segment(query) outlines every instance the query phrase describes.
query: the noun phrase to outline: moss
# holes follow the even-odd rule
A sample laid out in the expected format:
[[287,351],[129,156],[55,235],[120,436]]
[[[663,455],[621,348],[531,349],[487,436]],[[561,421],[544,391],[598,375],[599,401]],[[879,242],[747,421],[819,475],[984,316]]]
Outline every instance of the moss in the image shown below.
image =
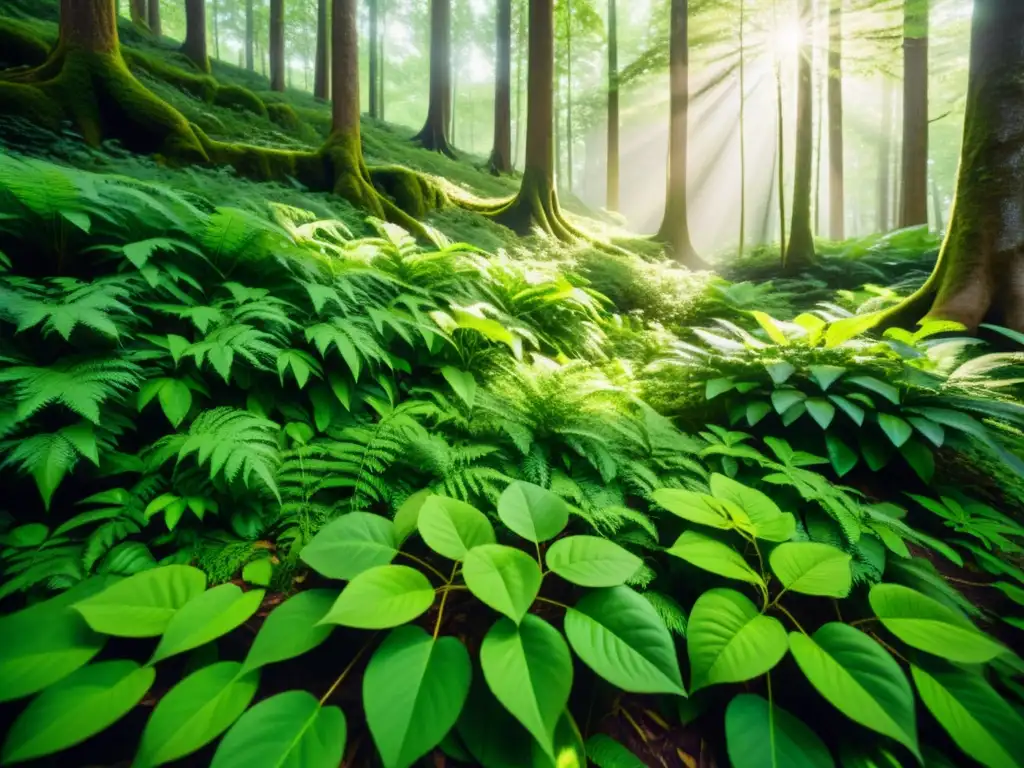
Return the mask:
[[301,126],[301,122],[295,110],[287,103],[270,103],[266,105],[267,112],[270,120],[282,128],[289,131],[297,131]]
[[0,69],[23,66],[34,67],[42,65],[47,59],[52,45],[41,38],[28,26],[11,19],[0,19]]
[[442,190],[423,175],[402,166],[384,166],[370,169],[370,174],[374,187],[391,199],[397,207],[416,218],[422,218],[431,212],[442,208],[447,202],[447,198]]
[[220,87],[216,80],[212,76],[189,72],[174,66],[156,57],[134,50],[122,49],[124,57],[129,66],[143,70],[151,76],[164,81],[207,103],[213,103]]
[[218,87],[214,96],[213,103],[219,106],[242,110],[264,117],[268,117],[268,110],[263,101],[251,91],[240,86],[228,85]]
[[193,129],[211,162],[216,165],[228,165],[246,178],[259,181],[291,182],[297,180],[310,189],[318,191],[329,191],[333,180],[321,154],[316,152],[272,149],[212,140],[198,128]]

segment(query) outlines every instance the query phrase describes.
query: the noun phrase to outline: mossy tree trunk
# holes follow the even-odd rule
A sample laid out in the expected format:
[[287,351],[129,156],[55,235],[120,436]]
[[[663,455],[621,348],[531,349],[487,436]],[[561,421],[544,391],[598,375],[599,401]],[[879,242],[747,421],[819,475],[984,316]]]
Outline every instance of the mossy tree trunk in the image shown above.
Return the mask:
[[812,82],[813,74],[810,24],[810,0],[800,0],[800,17],[803,33],[802,42],[798,51],[798,91],[795,170],[790,232],[790,238],[784,253],[784,265],[789,269],[794,269],[813,260],[815,254],[812,228],[811,209],[813,165],[813,93]]
[[927,224],[928,125],[928,30],[929,0],[905,0],[904,41],[904,107],[901,188],[900,226],[905,227]]
[[843,240],[845,236],[844,228],[845,206],[844,171],[843,97],[842,88],[842,0],[830,0],[829,18],[828,88],[829,158],[829,236],[835,240]]
[[369,93],[368,106],[370,116],[375,119],[380,117],[378,80],[379,76],[379,49],[378,45],[379,31],[379,13],[378,0],[369,0],[368,4],[369,18],[369,54],[368,83]]
[[245,51],[245,68],[250,72],[255,70],[255,29],[254,6],[254,0],[245,0],[245,39],[244,43]]
[[431,16],[430,41],[430,76],[428,113],[423,129],[413,138],[426,149],[441,152],[451,157],[456,157],[449,141],[448,127],[451,119],[452,101],[451,30],[451,0],[431,0],[430,8]]
[[271,89],[275,91],[285,91],[286,63],[285,59],[284,10],[284,0],[270,0],[269,39],[270,71]]
[[186,16],[186,37],[182,47],[182,52],[203,72],[210,72],[210,64],[207,49],[206,22],[206,13],[205,0],[186,0],[185,4]]
[[330,30],[328,22],[329,0],[318,0],[317,15],[317,26],[314,81],[314,96],[319,99],[330,100]]
[[553,104],[553,90],[555,70],[554,45],[554,0],[529,0],[529,55],[528,68],[526,157],[523,177],[518,194],[509,203],[492,212],[496,219],[520,234],[527,234],[533,230],[538,229],[561,240],[568,241],[579,235],[562,215],[554,187]]
[[160,5],[160,0],[148,0],[147,19],[150,30],[157,37],[161,36],[162,32]]
[[934,272],[921,290],[886,315],[885,325],[909,325],[923,318],[959,322],[974,331],[981,322],[993,322],[1024,333],[1024,167],[1020,160],[1024,152],[1024,108],[1021,97],[1021,84],[1024,80],[1024,5],[1017,0],[975,0],[972,28],[971,57],[963,144],[954,204],[945,240]]
[[615,211],[619,210],[619,122],[618,48],[617,41],[617,11],[616,0],[608,0],[608,83],[607,106],[607,153],[606,206],[608,210]]
[[494,110],[494,131],[493,146],[489,162],[491,171],[496,174],[508,173],[512,171],[511,112],[511,34],[512,0],[497,0],[496,29],[495,99]]
[[692,267],[702,266],[703,262],[697,255],[692,244],[688,223],[687,186],[688,176],[688,108],[689,103],[688,58],[688,0],[672,0],[670,14],[670,96],[669,155],[665,211],[657,237],[667,244],[672,256],[677,262]]

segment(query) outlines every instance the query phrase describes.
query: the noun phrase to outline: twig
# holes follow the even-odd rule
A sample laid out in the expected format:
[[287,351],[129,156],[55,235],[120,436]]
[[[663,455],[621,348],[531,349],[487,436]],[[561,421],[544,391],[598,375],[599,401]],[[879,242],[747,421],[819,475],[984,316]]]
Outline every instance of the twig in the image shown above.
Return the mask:
[[415,562],[435,574],[443,581],[446,579],[443,573],[425,561],[409,553],[400,550],[398,554],[399,554]]

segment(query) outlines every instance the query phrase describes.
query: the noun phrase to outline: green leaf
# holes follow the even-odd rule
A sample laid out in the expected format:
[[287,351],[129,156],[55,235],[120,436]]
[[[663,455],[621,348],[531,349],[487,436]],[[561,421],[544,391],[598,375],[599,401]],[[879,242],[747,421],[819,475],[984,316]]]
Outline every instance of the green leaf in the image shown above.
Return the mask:
[[469,691],[472,671],[468,652],[461,642],[453,637],[433,638],[420,627],[404,626],[392,631],[374,654],[367,667],[363,680],[363,702],[369,728],[385,768],[407,768],[440,743],[457,721]]
[[247,583],[255,586],[266,587],[270,585],[273,575],[273,565],[270,558],[265,557],[251,561],[244,566],[242,572],[242,579]]
[[818,596],[841,598],[848,596],[852,586],[851,555],[828,544],[809,542],[789,542],[781,544],[772,551],[769,558],[771,567],[784,587],[789,591]]
[[845,379],[846,382],[873,392],[881,396],[893,404],[900,405],[900,394],[898,389],[894,386],[885,382],[869,376],[856,376]]
[[734,380],[731,376],[726,378],[716,378],[708,380],[705,385],[705,400],[711,400],[734,389]]
[[673,514],[685,520],[698,524],[724,530],[732,529],[735,525],[726,515],[720,506],[715,503],[713,498],[706,495],[687,490],[663,488],[655,490],[651,495],[653,501]]
[[179,759],[205,746],[227,729],[245,710],[255,695],[258,683],[258,672],[241,675],[241,665],[235,662],[220,662],[202,668],[182,680],[160,699],[143,731],[140,747],[132,768],[149,768]]
[[582,661],[596,673],[620,689],[633,693],[664,693],[685,695],[673,640],[663,621],[649,602],[628,587],[622,586],[591,592],[566,612],[564,628],[570,644]]
[[751,311],[751,314],[766,333],[771,341],[781,346],[788,346],[790,342],[777,321],[765,312],[757,311]]
[[411,534],[417,530],[420,511],[432,494],[427,488],[417,492],[408,497],[395,512],[394,521],[396,535],[399,544],[403,543]]
[[320,574],[329,578],[349,580],[371,567],[390,564],[400,547],[395,523],[380,515],[363,512],[351,512],[336,519],[321,529],[300,554],[301,559]]
[[935,467],[935,458],[932,449],[921,440],[910,439],[900,449],[900,453],[922,481],[929,484],[934,477]]
[[843,477],[855,467],[859,461],[859,454],[851,448],[839,437],[832,432],[828,432],[825,436],[827,450],[834,470],[839,477]]
[[467,553],[463,564],[462,575],[470,591],[482,602],[516,622],[520,623],[539,593],[542,579],[540,568],[535,560],[523,551],[503,545],[489,544],[475,547]]
[[495,543],[496,539],[493,527],[485,515],[467,503],[443,496],[433,495],[424,501],[419,511],[418,522],[418,529],[424,541],[432,550],[445,557],[455,561],[462,560],[470,549],[476,546]]
[[362,629],[385,629],[411,621],[428,610],[434,601],[435,592],[426,577],[418,571],[407,566],[383,565],[366,570],[350,581],[320,623],[325,624],[336,624]]
[[772,392],[771,397],[772,404],[777,413],[781,415],[797,404],[801,403],[806,399],[806,395],[798,390],[792,389],[779,389]]
[[907,420],[913,427],[928,439],[931,443],[937,447],[942,447],[945,440],[945,431],[942,425],[936,423],[925,417],[910,416]]
[[910,424],[901,418],[887,413],[878,413],[878,420],[879,425],[894,446],[899,448],[910,438],[913,433],[913,429]]
[[832,384],[847,372],[846,368],[841,366],[825,365],[810,365],[809,370],[810,376],[819,386],[823,391],[828,390]]
[[322,707],[316,698],[306,691],[287,691],[261,701],[242,715],[221,740],[209,768],[250,768],[257,765],[278,768],[337,768],[342,762],[347,733],[345,716],[337,706]]
[[213,588],[191,600],[172,617],[151,660],[151,664],[205,644],[235,629],[251,617],[259,607],[264,595],[264,590],[260,589],[243,592],[236,584],[226,583]]
[[545,554],[545,561],[549,569],[564,579],[581,586],[596,588],[618,586],[626,583],[643,566],[643,560],[614,542],[600,537],[580,535],[566,537],[554,542]]
[[712,589],[702,594],[694,605],[689,618],[687,633],[687,642],[691,671],[691,693],[713,684],[743,682],[764,674],[776,666],[786,654],[788,645],[785,628],[777,619],[763,615],[748,598],[731,589]]
[[829,395],[829,400],[839,408],[852,420],[856,423],[858,427],[863,425],[865,417],[865,410],[844,397],[837,395]]
[[150,637],[162,634],[177,611],[188,602],[204,592],[206,585],[206,575],[197,568],[183,565],[169,565],[136,574],[75,605],[74,609],[82,615],[91,628],[98,632],[121,637]]
[[35,548],[42,544],[50,533],[48,527],[40,523],[32,523],[19,526],[9,531],[6,535],[0,536],[0,543],[6,546],[17,548]]
[[619,742],[604,733],[597,733],[590,737],[586,743],[587,758],[599,768],[645,768],[644,762],[626,747]]
[[[498,701],[491,692],[479,669],[473,676],[469,696],[464,706],[456,727],[459,737],[480,766],[487,768],[522,768],[531,764],[531,753],[534,740],[526,730]],[[474,764],[470,759],[467,764]]]
[[869,601],[875,614],[886,628],[902,641],[915,648],[951,661],[972,664],[988,662],[1005,652],[1004,646],[976,629],[965,617],[932,598],[905,586],[893,584],[875,584],[869,594]]
[[725,722],[727,751],[733,768],[834,768],[835,764],[829,751],[814,732],[790,713],[753,694],[741,694],[732,699],[726,711]]
[[552,626],[537,616],[527,615],[518,626],[508,618],[499,619],[486,635],[480,649],[481,666],[489,688],[501,703],[533,736],[547,754],[553,757],[555,729],[568,701],[573,679],[573,667],[570,652],[561,634]]
[[874,328],[882,318],[878,313],[868,313],[844,318],[831,323],[826,330],[825,339],[825,347],[830,348],[839,347],[848,341]]
[[740,580],[763,587],[763,579],[746,562],[740,554],[726,544],[693,531],[685,531],[666,552],[697,567],[725,578]]
[[563,499],[550,491],[533,484],[522,481],[515,481],[508,486],[499,498],[497,508],[499,517],[508,528],[521,537],[536,543],[544,542],[557,536],[568,525],[569,511],[568,506]]
[[945,664],[933,664],[926,669],[911,664],[911,672],[921,700],[964,753],[988,768],[1018,768],[1024,764],[1024,750],[1021,735],[1024,730],[1024,720],[980,675]]
[[79,743],[114,724],[138,704],[155,680],[155,669],[141,667],[133,661],[107,661],[83,667],[44,691],[23,710],[9,730],[0,758],[4,764],[23,761],[60,751]]
[[472,373],[462,371],[450,366],[446,366],[441,369],[442,375],[456,393],[471,410],[475,402],[477,390],[477,383]]
[[192,405],[192,393],[188,386],[181,380],[168,378],[159,390],[158,397],[161,407],[167,419],[174,427],[178,427],[189,413]]
[[824,430],[828,429],[835,417],[836,409],[834,405],[826,399],[822,398],[809,398],[803,402],[808,412],[817,424]]
[[775,385],[782,385],[796,372],[796,368],[791,363],[784,361],[780,362],[765,364],[765,368],[769,375]]
[[759,423],[762,420],[771,412],[772,408],[768,402],[762,401],[756,401],[748,404],[746,408],[745,415],[748,425],[752,427]]
[[817,691],[837,709],[856,723],[896,740],[908,748],[921,761],[918,745],[914,695],[909,682],[899,665],[885,649],[869,636],[849,625],[833,622],[820,627],[811,637],[795,632],[790,634],[790,649],[801,670]]
[[336,598],[336,594],[332,590],[314,589],[300,592],[284,601],[267,616],[250,648],[243,665],[244,672],[249,672],[271,663],[275,663],[303,655],[323,643],[333,630],[333,626],[318,624],[325,616]]
[[744,524],[737,526],[760,539],[775,542],[787,541],[795,534],[795,519],[792,514],[783,512],[767,495],[721,474],[713,473],[710,478],[710,488],[715,499],[735,505],[749,520],[749,525]]

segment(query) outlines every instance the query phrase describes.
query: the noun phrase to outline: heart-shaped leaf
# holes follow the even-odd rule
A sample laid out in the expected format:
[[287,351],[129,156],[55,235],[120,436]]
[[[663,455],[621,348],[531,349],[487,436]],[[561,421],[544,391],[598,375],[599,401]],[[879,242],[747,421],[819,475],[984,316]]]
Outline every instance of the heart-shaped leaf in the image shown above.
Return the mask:
[[760,539],[775,542],[786,541],[792,537],[795,531],[795,520],[792,514],[783,512],[767,495],[721,474],[713,473],[710,478],[710,485],[713,496],[724,503],[733,505],[745,515],[749,523],[739,526]]
[[91,628],[98,632],[121,637],[150,637],[162,634],[177,611],[192,599],[203,593],[206,587],[206,576],[200,569],[184,565],[169,565],[136,574],[114,584],[101,592],[75,604],[74,609],[82,615]]
[[562,538],[551,545],[544,558],[549,569],[566,580],[581,586],[595,588],[619,586],[631,578],[644,563],[641,559],[616,543],[600,537],[579,535]]
[[693,531],[685,531],[667,552],[672,555],[684,560],[697,567],[726,578],[739,580],[758,585],[763,585],[763,580],[734,549],[721,542]]
[[829,751],[815,733],[790,713],[753,694],[742,694],[732,699],[726,711],[725,721],[727,750],[733,768],[835,768],[835,764]]
[[498,515],[504,524],[516,534],[530,541],[537,543],[549,540],[558,535],[568,525],[569,509],[565,501],[550,491],[533,484],[521,481],[515,481],[508,486],[499,498],[497,506]]
[[261,604],[264,591],[259,589],[243,593],[236,584],[226,583],[213,588],[195,598],[180,609],[170,621],[150,662],[155,663],[171,656],[203,645],[235,629],[251,617]]
[[523,551],[503,545],[492,544],[475,547],[467,553],[463,564],[462,575],[470,591],[482,602],[516,622],[520,623],[539,593],[542,577],[537,561]]
[[787,590],[811,595],[841,598],[848,595],[852,586],[851,556],[831,545],[814,542],[787,542],[779,545],[772,552],[769,559],[773,571]]
[[273,610],[264,621],[251,646],[244,662],[244,671],[252,671],[268,664],[286,660],[305,654],[325,641],[333,630],[333,625],[319,625],[338,595],[331,590],[313,589],[300,592],[289,598]]
[[475,401],[477,389],[477,383],[472,373],[462,371],[450,366],[446,366],[441,369],[442,375],[456,393],[466,404],[469,408],[473,407]]
[[682,519],[698,524],[724,530],[732,529],[734,525],[713,497],[687,490],[666,488],[655,490],[652,494],[652,499],[660,506]]
[[409,622],[428,610],[434,601],[435,592],[427,578],[421,572],[406,566],[382,565],[363,572],[350,581],[320,623],[325,624],[334,624],[363,629],[381,629],[393,627]]
[[319,573],[329,578],[349,580],[366,570],[376,566],[389,564],[397,553],[399,546],[398,534],[394,522],[374,513],[351,512],[336,519],[323,528],[301,552],[301,559]]
[[432,550],[451,560],[462,560],[470,549],[476,546],[495,543],[496,539],[493,527],[485,515],[469,504],[447,497],[433,495],[425,500],[419,511],[418,522],[418,529],[424,541]]

